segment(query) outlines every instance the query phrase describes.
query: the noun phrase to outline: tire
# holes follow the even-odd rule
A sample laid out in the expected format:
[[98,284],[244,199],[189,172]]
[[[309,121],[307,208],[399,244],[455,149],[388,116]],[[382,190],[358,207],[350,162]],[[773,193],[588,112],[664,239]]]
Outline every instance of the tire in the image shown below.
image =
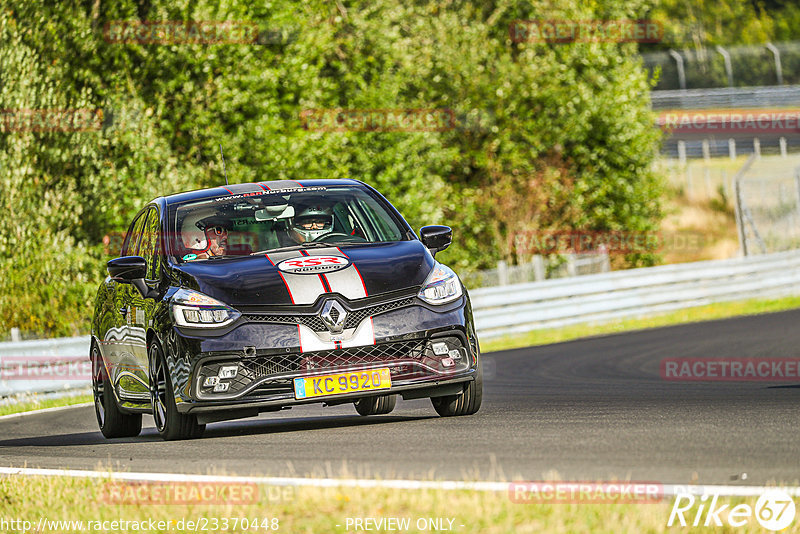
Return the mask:
[[149,364],[149,386],[155,426],[162,438],[167,441],[200,438],[204,434],[205,426],[198,424],[196,416],[178,412],[174,397],[174,393],[171,380],[169,379],[165,355],[155,340],[148,348]]
[[135,437],[140,434],[142,426],[142,414],[127,414],[120,411],[109,379],[98,346],[92,343],[91,355],[92,371],[92,382],[95,412],[99,428],[103,435],[109,439],[128,437]]
[[431,400],[434,408],[439,415],[444,417],[455,416],[473,415],[479,410],[482,400],[482,367],[479,362],[477,373],[474,380],[468,383],[464,388],[463,392],[457,395],[438,397],[432,397]]
[[376,415],[382,415],[390,413],[395,408],[397,400],[396,395],[385,395],[381,396],[362,398],[355,402],[354,405],[358,413],[363,416]]

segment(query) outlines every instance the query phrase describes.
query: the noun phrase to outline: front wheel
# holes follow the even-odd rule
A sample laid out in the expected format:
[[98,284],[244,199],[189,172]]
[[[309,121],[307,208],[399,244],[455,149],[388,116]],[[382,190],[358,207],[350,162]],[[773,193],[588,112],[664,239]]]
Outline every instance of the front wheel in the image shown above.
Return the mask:
[[174,397],[173,387],[169,376],[165,357],[157,342],[153,341],[148,349],[149,361],[149,386],[155,425],[159,433],[164,440],[181,440],[201,437],[205,429],[205,425],[198,424],[196,416],[178,412]]
[[440,416],[459,416],[475,414],[479,410],[482,400],[482,367],[479,361],[477,373],[474,380],[468,384],[460,394],[440,397],[432,397],[431,400],[434,408]]
[[385,395],[383,396],[379,396],[363,398],[360,399],[354,403],[357,412],[363,416],[388,414],[395,408],[397,400],[396,395]]
[[103,435],[108,439],[127,437],[134,437],[140,434],[142,426],[142,414],[127,414],[120,411],[98,347],[93,344],[91,352],[93,396],[97,422]]

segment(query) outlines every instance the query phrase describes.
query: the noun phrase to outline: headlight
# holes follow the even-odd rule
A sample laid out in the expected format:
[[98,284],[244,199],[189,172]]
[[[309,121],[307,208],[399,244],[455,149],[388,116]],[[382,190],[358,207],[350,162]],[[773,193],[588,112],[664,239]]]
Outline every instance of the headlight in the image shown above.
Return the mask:
[[196,291],[185,289],[180,289],[173,295],[171,307],[176,324],[183,327],[204,328],[218,328],[229,324],[237,319],[241,314],[236,310],[215,299]]
[[436,263],[431,272],[426,279],[421,290],[418,294],[419,298],[431,304],[439,305],[451,302],[462,296],[462,287],[459,279],[455,272],[443,264]]

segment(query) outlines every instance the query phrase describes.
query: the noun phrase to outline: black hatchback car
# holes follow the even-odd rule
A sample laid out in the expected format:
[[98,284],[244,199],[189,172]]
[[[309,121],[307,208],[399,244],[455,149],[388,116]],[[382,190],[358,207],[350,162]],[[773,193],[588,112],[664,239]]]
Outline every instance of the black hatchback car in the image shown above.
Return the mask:
[[440,416],[473,415],[480,407],[482,395],[481,361],[468,294],[457,275],[433,256],[450,245],[452,232],[447,226],[425,226],[418,237],[396,209],[372,187],[355,180],[311,180],[240,184],[178,194],[153,200],[136,215],[123,242],[121,256],[108,262],[109,275],[98,289],[92,325],[91,357],[96,414],[101,431],[108,438],[138,436],[144,414],[152,414],[159,433],[165,440],[201,437],[207,423],[245,417],[307,403],[353,404],[360,415],[388,414],[395,406],[397,393],[405,399],[429,398]]

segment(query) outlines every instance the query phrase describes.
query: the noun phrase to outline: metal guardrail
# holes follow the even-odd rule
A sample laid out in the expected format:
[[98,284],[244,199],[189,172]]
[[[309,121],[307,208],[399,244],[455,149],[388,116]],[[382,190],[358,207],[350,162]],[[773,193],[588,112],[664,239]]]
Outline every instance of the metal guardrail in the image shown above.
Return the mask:
[[662,90],[652,91],[650,95],[652,108],[656,110],[693,110],[731,108],[742,108],[746,109],[763,108],[780,108],[797,107],[800,103],[800,84],[789,86],[760,86],[754,87]]
[[729,260],[719,260],[644,268],[555,280],[551,280],[494,288],[482,288],[470,291],[478,334],[484,338],[545,328],[629,318],[723,301],[800,294],[800,250]]
[[0,397],[28,393],[44,393],[61,392],[76,389],[90,388],[89,349],[90,336],[69,338],[60,338],[0,343]]
[[[800,294],[800,250],[734,259],[661,266],[486,288],[475,289],[470,292],[479,335],[484,339],[512,333],[526,332],[544,328],[628,318],[719,302],[759,297],[770,297]],[[21,359],[35,357],[41,361],[42,369],[33,379],[0,379],[0,397],[25,392],[47,392],[89,387],[89,379],[69,380],[59,379],[63,372],[74,372],[74,365],[88,365],[89,337],[85,337],[0,343],[0,369],[5,377]]]

